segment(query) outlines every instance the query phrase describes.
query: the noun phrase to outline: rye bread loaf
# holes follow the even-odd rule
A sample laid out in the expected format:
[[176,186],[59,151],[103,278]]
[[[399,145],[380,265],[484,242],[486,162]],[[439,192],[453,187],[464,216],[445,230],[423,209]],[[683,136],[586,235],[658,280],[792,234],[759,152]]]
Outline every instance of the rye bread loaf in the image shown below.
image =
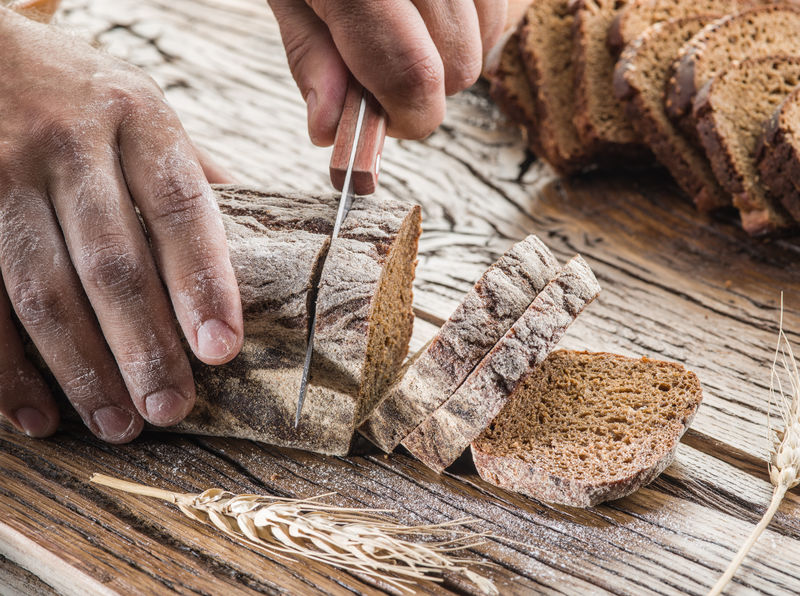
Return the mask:
[[800,222],[800,87],[796,87],[784,100],[769,120],[759,144],[756,154],[757,165],[761,180],[773,200],[780,200],[783,206],[796,221]]
[[496,55],[487,56],[487,77],[490,82],[489,94],[505,115],[513,122],[521,127],[525,134],[528,147],[539,157],[544,154],[539,138],[539,126],[534,99],[534,91],[527,77],[520,49],[520,33],[518,28],[506,33],[495,49]]
[[[329,454],[346,455],[359,420],[382,391],[388,377],[395,375],[407,351],[412,325],[411,294],[420,224],[420,208],[382,197],[357,197],[338,237],[329,247],[328,239],[336,213],[338,197],[271,193],[235,187],[216,187],[229,242],[231,258],[239,282],[245,318],[245,342],[240,356],[224,366],[210,367],[191,357],[198,395],[196,407],[177,430],[205,434],[240,437]],[[317,326],[309,388],[299,428],[293,426],[305,353],[309,318],[308,309],[317,287]]]
[[615,354],[558,351],[553,353],[511,398],[506,406],[472,445],[473,460],[481,477],[492,484],[528,495],[539,500],[577,507],[590,507],[604,501],[620,498],[651,482],[672,462],[679,440],[691,423],[702,399],[702,389],[695,374],[674,363],[624,357]]
[[768,6],[749,10],[722,18],[701,30],[684,46],[673,64],[673,74],[668,85],[666,100],[667,111],[671,118],[679,124],[686,134],[693,136],[697,121],[693,113],[694,98],[709,81],[738,61],[776,55],[800,55],[800,8],[785,6]]
[[537,138],[539,155],[561,174],[570,174],[580,170],[592,162],[593,150],[582,143],[573,122],[575,110],[575,77],[572,44],[572,32],[574,25],[574,16],[568,7],[568,0],[538,0],[530,5],[520,25],[519,32],[520,51],[533,96],[538,132]]
[[730,196],[719,185],[701,147],[696,145],[675,126],[666,113],[664,106],[664,90],[668,81],[672,62],[682,46],[715,17],[707,16],[671,20],[653,25],[627,46],[616,66],[614,77],[614,90],[616,95],[624,104],[628,118],[661,163],[666,166],[678,184],[693,200],[698,209],[705,212],[731,204]]
[[575,256],[539,294],[520,318],[474,369],[457,391],[401,442],[417,458],[435,471],[440,472],[454,462],[500,411],[508,400],[546,358],[581,311],[598,295],[600,288],[590,268],[580,256]]
[[721,16],[737,13],[760,4],[767,4],[767,1],[749,0],[632,0],[626,7],[620,11],[609,29],[608,36],[608,44],[613,56],[619,56],[627,45],[631,43],[653,24],[670,20],[681,19],[706,15],[717,15]]
[[484,273],[429,344],[412,359],[378,405],[360,428],[361,433],[386,452],[390,452],[431,413],[453,394],[472,370],[525,311],[537,295],[558,271],[558,262],[537,236],[530,236],[515,245]]
[[581,143],[593,151],[609,157],[619,156],[645,162],[649,152],[641,143],[639,137],[626,117],[622,105],[617,101],[613,91],[613,75],[616,60],[607,46],[607,36],[610,25],[618,13],[626,4],[625,0],[575,0],[571,8],[575,16],[573,55],[575,66],[575,111],[573,119]]
[[779,202],[769,196],[760,180],[756,166],[755,153],[766,123],[781,103],[800,82],[800,58],[788,57],[770,57],[741,61],[713,79],[696,98],[694,112],[698,122],[698,132],[716,176],[723,188],[733,196],[733,204],[739,209],[743,228],[751,235],[763,235],[792,227],[795,223]]

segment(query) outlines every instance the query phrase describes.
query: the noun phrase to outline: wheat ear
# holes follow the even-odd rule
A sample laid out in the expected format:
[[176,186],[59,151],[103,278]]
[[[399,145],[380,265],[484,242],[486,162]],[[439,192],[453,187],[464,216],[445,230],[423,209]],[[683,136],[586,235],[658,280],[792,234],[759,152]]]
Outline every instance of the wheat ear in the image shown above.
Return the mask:
[[[719,595],[738,569],[753,545],[771,521],[778,509],[787,491],[800,483],[800,372],[790,343],[783,329],[783,295],[781,292],[779,335],[771,370],[770,395],[770,407],[775,401],[779,406],[784,429],[775,431],[769,465],[770,480],[774,488],[770,504],[760,521],[729,565],[727,569],[710,591],[709,596]],[[789,380],[790,387],[785,390],[778,371],[779,360]]]
[[[174,504],[189,518],[215,527],[230,537],[271,556],[282,558],[301,557],[325,563],[346,571],[362,574],[384,582],[400,590],[414,592],[410,587],[417,580],[442,581],[443,572],[459,572],[486,594],[499,594],[492,581],[468,568],[470,564],[492,565],[458,557],[452,553],[483,544],[479,539],[486,536],[457,529],[475,520],[465,519],[431,525],[405,526],[389,522],[380,515],[393,512],[388,510],[349,508],[327,505],[318,500],[333,493],[306,499],[289,499],[271,496],[237,495],[215,487],[198,494],[173,492],[121,480],[95,473],[90,480],[95,483],[134,494],[158,498]],[[404,538],[414,535],[430,539],[446,534],[457,536],[448,540],[413,542]]]

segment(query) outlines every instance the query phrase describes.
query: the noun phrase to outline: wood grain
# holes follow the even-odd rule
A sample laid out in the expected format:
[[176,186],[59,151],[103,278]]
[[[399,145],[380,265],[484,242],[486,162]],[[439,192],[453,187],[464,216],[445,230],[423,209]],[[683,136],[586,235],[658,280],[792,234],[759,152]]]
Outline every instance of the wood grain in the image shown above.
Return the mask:
[[[700,216],[665,175],[651,171],[558,179],[550,169],[529,159],[516,129],[504,123],[482,84],[449,100],[445,125],[423,142],[386,140],[381,178],[382,193],[422,204],[424,220],[414,298],[417,317],[412,346],[423,346],[488,266],[515,242],[534,232],[564,261],[579,251],[590,264],[605,291],[573,325],[559,346],[651,356],[681,362],[699,374],[706,398],[672,465],[653,485],[617,502],[585,511],[554,507],[490,487],[463,458],[440,477],[403,454],[329,458],[237,440],[194,438],[151,433],[127,448],[99,444],[81,429],[68,429],[48,441],[32,441],[0,426],[0,526],[10,539],[0,540],[0,556],[37,572],[45,583],[56,584],[65,567],[120,594],[160,593],[371,594],[387,590],[357,577],[312,564],[270,560],[184,520],[173,508],[155,501],[134,499],[85,484],[90,472],[97,471],[169,488],[196,490],[216,485],[232,490],[306,496],[336,490],[336,502],[398,507],[397,519],[441,521],[469,515],[478,519],[474,527],[497,535],[473,554],[501,565],[493,574],[503,594],[704,594],[769,502],[766,466],[769,365],[777,336],[779,290],[786,290],[785,328],[795,346],[800,338],[800,243],[795,239],[767,242],[748,240],[731,214],[716,219]],[[306,137],[306,109],[288,70],[276,23],[260,0],[66,0],[58,21],[71,31],[144,68],[163,88],[194,140],[243,182],[313,192],[329,192],[328,150],[313,147]],[[793,492],[731,586],[729,594],[794,594],[800,591],[800,497]],[[61,562],[43,569],[20,545],[36,544]],[[443,586],[421,585],[420,592],[445,594],[464,590],[450,577]],[[18,567],[0,566],[0,586],[10,582]]]

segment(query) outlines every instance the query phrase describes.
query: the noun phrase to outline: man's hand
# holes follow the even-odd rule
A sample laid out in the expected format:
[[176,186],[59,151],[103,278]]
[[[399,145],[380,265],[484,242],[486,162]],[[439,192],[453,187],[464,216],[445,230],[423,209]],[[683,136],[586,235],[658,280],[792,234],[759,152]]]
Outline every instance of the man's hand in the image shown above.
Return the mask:
[[308,107],[309,136],[316,145],[326,146],[332,144],[343,106],[349,72],[377,98],[388,114],[388,133],[393,136],[413,139],[426,137],[443,121],[445,110],[445,97],[471,86],[480,75],[483,56],[497,41],[505,25],[506,0],[268,0],[279,23],[291,70]]
[[[0,8],[0,276],[0,413],[31,436],[46,436],[57,428],[59,411],[38,371],[26,358],[12,314],[12,308],[77,412],[98,437],[117,444],[137,437],[145,420],[157,425],[172,425],[183,419],[193,406],[195,393],[191,370],[174,323],[175,315],[194,353],[207,364],[221,364],[234,357],[243,343],[241,306],[220,216],[203,170],[213,171],[211,165],[202,163],[173,111],[169,108],[156,84],[140,71],[64,35]],[[147,229],[146,236],[133,205],[137,206]]]

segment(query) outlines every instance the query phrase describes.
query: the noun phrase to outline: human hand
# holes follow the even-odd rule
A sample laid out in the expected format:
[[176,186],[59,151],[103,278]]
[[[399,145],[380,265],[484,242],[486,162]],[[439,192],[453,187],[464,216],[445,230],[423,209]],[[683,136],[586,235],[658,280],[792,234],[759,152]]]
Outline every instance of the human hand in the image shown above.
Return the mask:
[[483,56],[497,41],[505,25],[506,0],[455,0],[444,2],[433,0],[268,0],[278,21],[291,70],[307,104],[309,133],[312,142],[321,146],[332,145],[343,106],[349,72],[374,95],[388,114],[388,135],[414,139],[426,137],[442,122],[445,112],[445,97],[471,86],[480,75]]
[[[175,316],[194,353],[207,364],[222,364],[237,355],[243,341],[241,304],[218,209],[203,170],[214,172],[212,164],[202,163],[174,112],[169,108],[156,84],[141,71],[93,49],[88,45],[0,8],[0,214],[0,413],[31,436],[49,436],[58,426],[58,408],[42,377],[24,355],[22,343],[11,314],[11,307],[82,420],[99,437],[114,444],[129,441],[140,433],[144,420],[161,426],[178,423],[191,410],[195,397],[192,373],[174,322]],[[139,209],[148,233],[143,230],[133,205]]]

